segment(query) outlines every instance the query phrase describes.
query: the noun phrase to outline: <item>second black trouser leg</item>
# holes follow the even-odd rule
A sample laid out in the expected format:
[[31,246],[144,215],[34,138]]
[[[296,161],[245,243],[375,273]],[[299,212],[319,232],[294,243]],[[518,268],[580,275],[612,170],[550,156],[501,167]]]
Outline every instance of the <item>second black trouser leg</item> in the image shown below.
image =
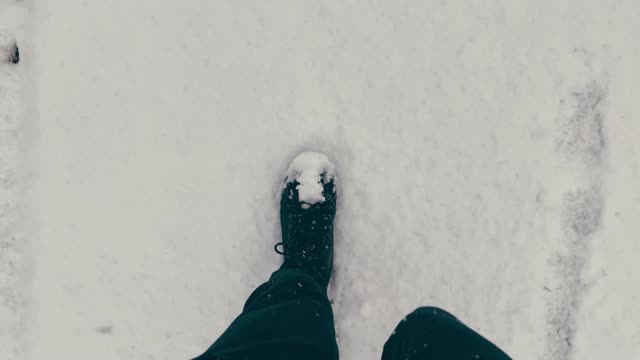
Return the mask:
[[309,275],[301,270],[282,268],[273,274],[268,281],[255,290],[247,301],[241,314],[206,352],[195,360],[257,359],[266,360],[276,359],[337,360],[338,356],[332,309],[325,290]]
[[452,315],[442,309],[431,307],[421,307],[402,320],[385,345],[381,360],[510,360],[509,356],[489,341],[465,325]]

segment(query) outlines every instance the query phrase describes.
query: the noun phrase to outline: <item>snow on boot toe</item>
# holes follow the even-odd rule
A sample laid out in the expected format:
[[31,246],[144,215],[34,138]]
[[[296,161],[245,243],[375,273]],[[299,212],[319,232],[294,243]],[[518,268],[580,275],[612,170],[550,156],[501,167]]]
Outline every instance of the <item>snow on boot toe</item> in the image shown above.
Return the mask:
[[[335,167],[324,154],[312,152],[304,152],[295,158],[291,163],[289,168],[285,174],[285,181],[283,185],[283,190],[289,183],[298,182],[297,188],[298,196],[298,200],[303,208],[307,208],[317,203],[321,203],[325,201],[324,192],[324,185],[333,182],[335,184]],[[335,193],[335,185],[333,190]]]

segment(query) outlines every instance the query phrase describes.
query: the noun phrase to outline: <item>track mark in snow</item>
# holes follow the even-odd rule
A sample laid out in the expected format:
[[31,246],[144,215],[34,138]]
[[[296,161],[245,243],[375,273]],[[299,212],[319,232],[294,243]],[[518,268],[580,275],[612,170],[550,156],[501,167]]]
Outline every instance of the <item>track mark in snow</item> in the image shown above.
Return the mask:
[[23,2],[0,0],[0,359],[22,359],[27,350],[24,341],[25,327],[24,292],[25,251],[24,240],[25,236],[22,232],[23,191],[24,185],[22,149],[21,145],[22,135],[22,85],[24,77],[24,67],[19,63],[18,39],[22,39],[24,19],[26,12]]
[[103,335],[111,335],[113,332],[113,327],[111,326],[103,326],[96,328],[96,332]]
[[566,248],[564,252],[555,254],[552,260],[553,270],[558,281],[552,292],[549,304],[548,323],[551,329],[548,334],[549,351],[552,359],[569,359],[576,330],[576,316],[580,308],[581,300],[588,286],[583,277],[590,255],[590,236],[599,229],[603,207],[603,199],[598,186],[588,189],[565,193],[563,197],[563,229],[566,242]]
[[[571,239],[578,238],[587,238],[597,230],[600,225],[602,213],[603,203],[602,195],[598,186],[590,189],[573,192],[565,194],[564,201],[564,226],[567,232],[567,236]],[[573,240],[571,244],[577,244]]]
[[586,167],[601,167],[602,159],[606,145],[603,133],[603,117],[601,106],[606,94],[605,90],[599,83],[595,82],[587,86],[587,88],[582,92],[572,94],[576,101],[576,108],[574,114],[562,124],[561,135],[556,142],[557,150],[565,155],[569,161],[581,161]]
[[556,142],[556,151],[560,153],[573,171],[578,172],[578,177],[568,183],[561,196],[561,235],[563,248],[552,256],[551,262],[554,285],[548,293],[547,342],[547,353],[545,358],[566,360],[572,357],[573,340],[577,331],[577,317],[584,295],[588,288],[584,275],[590,257],[592,236],[600,228],[604,203],[602,188],[603,165],[606,146],[604,134],[604,117],[602,107],[606,94],[605,88],[596,82],[592,82],[583,92],[573,94],[573,114],[561,123],[561,133]]
[[16,358],[21,350],[18,344],[18,329],[21,325],[22,317],[22,298],[19,290],[20,280],[22,251],[16,229],[18,221],[17,209],[19,181],[17,171],[18,165],[18,103],[16,94],[18,90],[18,77],[9,67],[13,65],[1,63],[0,68],[0,320],[0,344],[0,358]]

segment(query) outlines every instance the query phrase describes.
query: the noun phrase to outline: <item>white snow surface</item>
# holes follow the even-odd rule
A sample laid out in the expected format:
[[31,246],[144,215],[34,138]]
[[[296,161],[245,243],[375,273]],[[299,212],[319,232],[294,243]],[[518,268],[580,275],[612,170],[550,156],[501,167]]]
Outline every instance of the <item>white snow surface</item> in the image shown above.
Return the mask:
[[21,120],[25,117],[24,104],[22,100],[25,89],[25,69],[8,62],[15,49],[15,43],[24,40],[26,9],[13,1],[0,0],[0,359],[24,359],[26,346],[25,339],[26,313],[28,268],[24,267],[29,249],[27,245],[24,220],[26,195],[24,186],[28,181],[25,157],[25,148],[30,143],[23,135],[25,126]]
[[283,187],[296,180],[299,184],[295,187],[298,191],[298,196],[303,208],[309,208],[311,205],[324,202],[326,200],[323,194],[324,187],[322,183],[327,183],[335,178],[335,167],[324,154],[312,152],[303,152],[293,160],[285,174],[285,180]]
[[290,161],[305,150],[324,153],[331,159],[340,178],[335,235],[335,270],[330,289],[342,359],[379,359],[385,341],[401,318],[421,304],[443,307],[518,359],[640,359],[640,221],[640,115],[638,110],[640,7],[638,0],[395,1],[170,1],[0,0],[0,32],[17,37],[22,57],[18,66],[0,63],[0,359],[187,359],[202,353],[240,312],[247,297],[282,262],[271,246],[279,241],[278,204],[274,199]]
[[7,63],[15,50],[16,38],[14,32],[8,32],[5,30],[0,30],[0,62]]

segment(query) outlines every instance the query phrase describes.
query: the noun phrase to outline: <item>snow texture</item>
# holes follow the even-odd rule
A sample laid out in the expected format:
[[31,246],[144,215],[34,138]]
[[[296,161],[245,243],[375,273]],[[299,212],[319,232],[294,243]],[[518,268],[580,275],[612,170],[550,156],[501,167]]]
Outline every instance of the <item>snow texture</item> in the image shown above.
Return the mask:
[[15,52],[16,41],[23,36],[24,30],[23,23],[26,13],[23,7],[8,1],[0,1],[0,359],[23,359],[25,346],[24,339],[26,317],[25,308],[26,300],[25,285],[27,277],[27,270],[24,259],[26,258],[25,233],[22,229],[24,209],[24,185],[27,181],[25,174],[23,145],[20,143],[26,143],[21,122],[24,113],[22,98],[24,80],[25,76],[22,67],[13,64],[12,57]]
[[240,312],[247,297],[283,260],[271,249],[280,237],[277,195],[290,160],[306,150],[327,154],[340,177],[340,189],[335,228],[335,272],[329,288],[342,359],[379,359],[385,341],[401,318],[422,304],[443,307],[519,360],[640,359],[640,221],[640,131],[638,106],[640,10],[638,0],[395,1],[172,1],[0,0],[0,32],[16,39],[22,56],[19,65],[0,60],[0,359],[188,359],[204,351]]
[[324,154],[311,152],[303,152],[292,161],[289,168],[285,174],[285,180],[283,187],[292,182],[296,181],[300,184],[296,186],[298,193],[299,200],[302,204],[302,208],[308,209],[311,205],[324,202],[325,198],[323,195],[324,185],[335,178],[335,167]]
[[0,59],[5,60],[1,62],[6,62],[12,63],[17,50],[16,51],[17,47],[15,35],[0,30]]

